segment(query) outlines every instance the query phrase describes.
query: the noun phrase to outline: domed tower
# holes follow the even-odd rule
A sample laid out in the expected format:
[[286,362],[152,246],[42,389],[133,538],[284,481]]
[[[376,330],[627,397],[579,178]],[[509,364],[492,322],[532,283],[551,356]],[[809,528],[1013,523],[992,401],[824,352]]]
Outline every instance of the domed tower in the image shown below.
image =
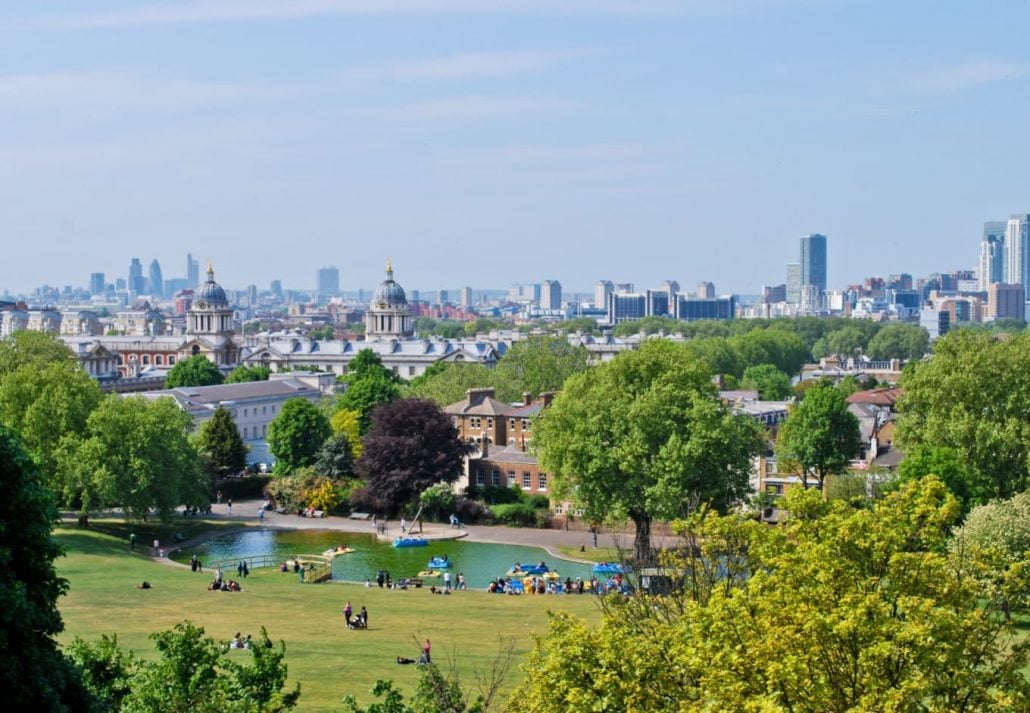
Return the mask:
[[233,338],[234,330],[233,311],[228,301],[224,290],[214,279],[213,267],[209,262],[206,282],[199,287],[195,294],[188,315],[187,338],[188,353],[182,356],[202,354],[219,365],[234,364],[238,361],[239,351]]
[[388,258],[386,268],[386,278],[377,289],[369,309],[366,314],[366,339],[406,338],[413,334],[413,323],[404,289],[393,278],[392,263]]

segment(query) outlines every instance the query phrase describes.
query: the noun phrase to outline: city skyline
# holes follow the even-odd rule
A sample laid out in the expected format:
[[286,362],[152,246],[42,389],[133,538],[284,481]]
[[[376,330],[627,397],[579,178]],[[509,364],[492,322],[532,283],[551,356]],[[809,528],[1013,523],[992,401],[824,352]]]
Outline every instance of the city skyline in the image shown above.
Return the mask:
[[[277,2],[135,3],[114,0],[61,6],[0,7],[0,40],[8,50],[0,84],[5,111],[0,120],[0,185],[9,203],[0,220],[0,291],[26,292],[40,282],[85,285],[90,271],[123,275],[122,256],[156,257],[169,277],[180,277],[181,253],[212,260],[226,284],[310,286],[317,265],[341,265],[341,290],[376,284],[384,254],[394,256],[409,285],[500,285],[557,276],[566,292],[589,292],[599,278],[656,285],[673,273],[685,284],[713,281],[720,292],[753,294],[780,282],[802,236],[820,232],[832,240],[827,282],[837,287],[895,271],[917,275],[977,266],[982,223],[1030,210],[1030,185],[1011,159],[1027,147],[1029,52],[1020,41],[1028,7],[746,0],[681,4],[662,0],[578,2]],[[43,249],[49,274],[37,275]]]

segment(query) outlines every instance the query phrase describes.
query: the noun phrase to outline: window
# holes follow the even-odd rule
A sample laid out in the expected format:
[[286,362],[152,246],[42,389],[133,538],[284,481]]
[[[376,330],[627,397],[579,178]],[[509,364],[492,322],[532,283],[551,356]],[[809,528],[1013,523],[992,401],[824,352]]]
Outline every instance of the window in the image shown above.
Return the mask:
[[261,428],[262,432],[262,437],[263,439],[266,435],[266,425],[263,424]]
[[248,416],[248,411],[245,407],[243,411],[243,416],[246,417]]
[[399,368],[398,366],[394,366],[393,365],[392,370],[394,374],[398,374],[399,372]]
[[155,358],[155,364],[161,366],[159,365],[163,365],[163,356],[158,354]]
[[525,491],[531,489],[532,484],[531,473],[527,471],[523,471],[522,476],[522,487]]
[[484,475],[481,468],[477,467],[475,472],[476,480],[476,485],[481,486],[485,485],[485,480]]
[[124,360],[121,354],[117,354],[117,363],[120,365],[124,364]]
[[547,475],[541,472],[538,477],[538,490],[542,491],[547,489]]
[[501,475],[499,470],[493,468],[492,473],[492,485],[496,487],[501,486]]
[[491,430],[494,426],[494,420],[492,417],[488,417],[487,420],[487,428]]
[[529,426],[529,420],[526,418],[522,418],[521,421],[521,427],[523,431],[524,431],[528,430]]
[[416,371],[416,367],[412,366],[408,366],[408,375],[410,376],[414,376]]
[[267,413],[267,406],[262,406],[262,415],[266,415]]
[[452,422],[453,426],[457,429],[459,426],[458,417],[456,416],[452,416]]
[[554,507],[554,513],[559,515],[563,513],[563,509],[561,505],[558,505]]
[[169,356],[168,359],[168,364],[173,366],[176,362],[176,357],[174,356]]
[[142,364],[147,365],[151,364],[150,363],[150,359],[149,355],[143,355],[142,360]]
[[515,419],[510,417],[509,422],[509,429],[513,431],[514,431],[515,427]]
[[470,427],[476,429],[481,428],[481,417],[470,417]]
[[507,479],[508,487],[514,487],[516,484],[516,475],[515,471],[508,471],[507,475]]

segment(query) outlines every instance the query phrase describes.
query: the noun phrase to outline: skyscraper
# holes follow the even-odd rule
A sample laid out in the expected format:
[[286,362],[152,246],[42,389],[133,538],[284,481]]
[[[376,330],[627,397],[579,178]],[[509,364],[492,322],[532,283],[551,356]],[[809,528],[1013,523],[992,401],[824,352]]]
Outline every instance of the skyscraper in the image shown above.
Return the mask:
[[141,262],[139,258],[132,258],[130,265],[127,285],[130,292],[136,295],[143,294],[146,289],[146,282],[143,274],[143,270]]
[[1005,278],[1005,236],[1007,225],[1004,221],[989,221],[984,223],[983,236],[977,270],[978,290],[985,292],[991,284],[1003,282]]
[[460,288],[460,304],[463,306],[471,306],[473,302],[472,288],[468,286]]
[[608,304],[608,297],[614,290],[614,284],[609,280],[600,280],[595,285],[594,304],[595,308],[607,308]]
[[149,275],[148,292],[152,295],[159,297],[164,297],[164,283],[161,268],[157,259],[155,257],[150,264],[149,269]]
[[698,284],[697,297],[703,299],[710,299],[715,297],[715,287],[713,283],[707,281],[703,281]]
[[276,279],[271,281],[270,286],[270,290],[277,298],[281,299],[283,296],[283,292],[281,280]]
[[827,237],[820,234],[811,234],[801,239],[801,285],[814,285],[821,291],[825,291],[827,284]]
[[793,304],[800,304],[801,300],[801,289],[802,283],[801,278],[802,272],[800,263],[793,262],[786,265],[786,302]]
[[556,280],[545,280],[541,285],[539,304],[542,309],[557,310],[561,309],[562,295],[562,290],[560,282]]
[[101,272],[96,272],[90,274],[90,291],[91,295],[98,295],[102,294],[106,291],[105,274]]
[[187,289],[196,289],[199,285],[199,261],[194,259],[191,254],[187,254]]
[[1012,216],[1007,223],[1005,239],[1005,282],[1011,284],[1020,284],[1026,289],[1030,284],[1030,214],[1018,214]]
[[339,269],[335,266],[326,266],[319,269],[317,275],[317,283],[316,292],[319,297],[333,297],[338,295],[339,291]]

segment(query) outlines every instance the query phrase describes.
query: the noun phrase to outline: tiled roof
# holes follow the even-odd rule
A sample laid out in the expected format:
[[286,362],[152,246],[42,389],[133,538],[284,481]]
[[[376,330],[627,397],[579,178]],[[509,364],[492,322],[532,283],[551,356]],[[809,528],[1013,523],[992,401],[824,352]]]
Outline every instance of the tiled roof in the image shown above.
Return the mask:
[[888,407],[893,407],[896,402],[903,392],[898,388],[882,388],[856,392],[850,395],[847,399],[848,404],[870,404],[875,406]]

